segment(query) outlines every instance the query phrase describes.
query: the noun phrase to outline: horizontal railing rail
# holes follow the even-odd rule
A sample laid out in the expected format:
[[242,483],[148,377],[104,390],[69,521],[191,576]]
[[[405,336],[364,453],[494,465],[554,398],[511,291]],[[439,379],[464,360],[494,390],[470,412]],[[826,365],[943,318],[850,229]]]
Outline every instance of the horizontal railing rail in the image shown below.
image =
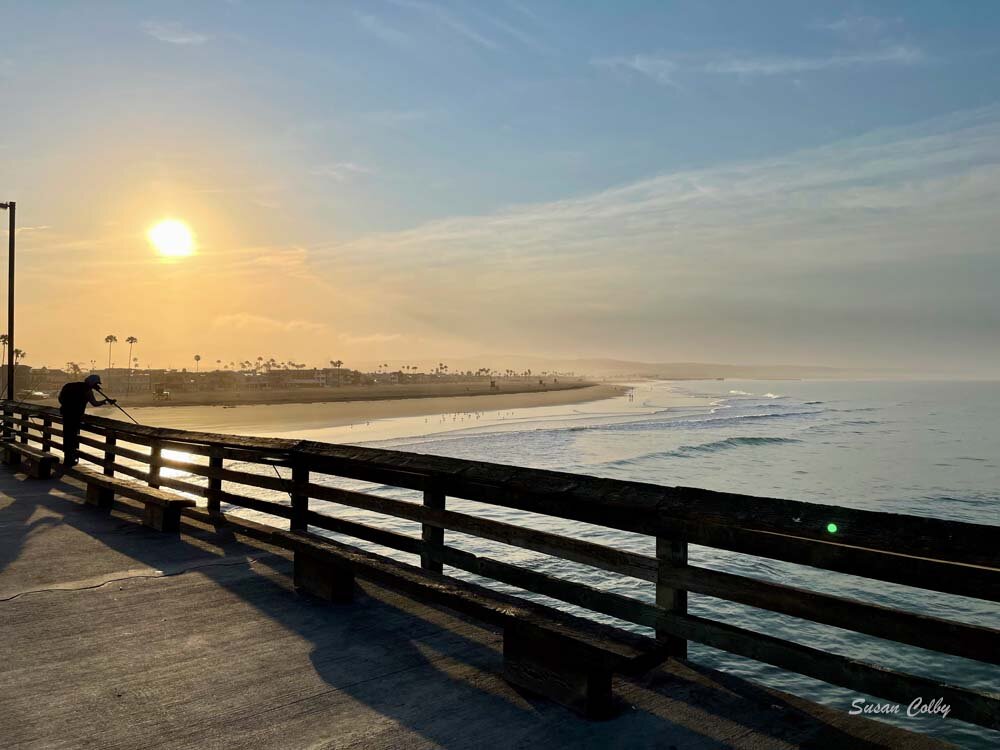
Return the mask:
[[[687,612],[688,593],[712,597],[786,616],[989,664],[1000,664],[1000,630],[691,564],[687,545],[699,545],[927,590],[995,602],[1000,601],[1000,527],[680,487],[670,487],[403,452],[273,438],[246,437],[140,426],[88,415],[79,438],[80,457],[105,471],[205,499],[209,513],[220,513],[223,503],[287,519],[290,529],[322,529],[418,556],[422,568],[439,572],[446,566],[654,630],[668,654],[685,657],[690,640],[868,694],[906,702],[918,696],[944,697],[956,718],[1000,728],[1000,695],[903,673]],[[447,531],[519,548],[651,584],[649,602],[445,543]],[[447,507],[453,498],[626,532],[650,539],[650,555]],[[4,401],[4,431],[9,439],[61,450],[63,434],[59,411],[48,407]],[[318,511],[317,503],[420,524],[420,537]],[[419,503],[321,483],[329,476],[423,493]],[[278,492],[280,501],[243,493]],[[256,465],[269,473],[246,470]]]

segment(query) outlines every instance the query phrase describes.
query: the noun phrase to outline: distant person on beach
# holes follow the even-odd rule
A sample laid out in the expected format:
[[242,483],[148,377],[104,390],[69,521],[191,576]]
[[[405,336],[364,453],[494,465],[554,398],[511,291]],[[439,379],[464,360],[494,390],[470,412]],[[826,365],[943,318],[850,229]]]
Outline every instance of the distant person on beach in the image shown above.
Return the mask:
[[86,377],[83,381],[66,383],[60,391],[58,399],[63,420],[63,444],[64,466],[74,466],[78,461],[79,434],[82,420],[88,403],[95,406],[100,406],[117,403],[114,399],[97,400],[93,392],[100,389],[101,381],[100,376],[93,374]]

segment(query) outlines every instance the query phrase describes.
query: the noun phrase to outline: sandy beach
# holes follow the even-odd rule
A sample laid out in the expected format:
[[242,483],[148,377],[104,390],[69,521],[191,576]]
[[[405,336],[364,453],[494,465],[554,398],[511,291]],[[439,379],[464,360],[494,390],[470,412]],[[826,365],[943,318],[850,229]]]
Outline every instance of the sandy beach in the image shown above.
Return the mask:
[[[335,401],[316,403],[255,404],[234,406],[180,405],[148,407],[129,407],[123,399],[122,403],[141,424],[174,428],[238,434],[272,435],[278,433],[353,425],[364,425],[371,422],[444,414],[498,412],[541,407],[554,407],[610,399],[625,393],[627,388],[620,385],[603,384],[568,387],[562,389],[516,393],[495,392],[481,395],[456,395]],[[107,408],[92,409],[91,413],[115,418]]]
[[[488,381],[483,379],[449,382],[355,385],[345,385],[332,388],[323,387],[250,390],[212,390],[172,392],[169,400],[157,399],[152,392],[128,393],[121,384],[105,384],[104,389],[109,396],[117,398],[125,408],[150,407],[267,405],[278,404],[307,404],[343,402],[398,400],[461,396],[485,396],[494,397],[515,394],[542,394],[587,388],[595,383],[577,378],[541,384],[534,378],[515,378],[511,379],[498,379],[499,390],[491,389]],[[55,396],[36,402],[46,405],[58,406]]]

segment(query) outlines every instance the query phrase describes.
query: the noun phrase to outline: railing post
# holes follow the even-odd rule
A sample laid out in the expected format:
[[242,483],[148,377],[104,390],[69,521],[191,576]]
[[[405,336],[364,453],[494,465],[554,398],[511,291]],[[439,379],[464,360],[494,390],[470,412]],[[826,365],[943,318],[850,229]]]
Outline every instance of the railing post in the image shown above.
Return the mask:
[[50,452],[52,445],[52,419],[49,417],[43,417],[42,440],[42,450],[46,452]]
[[[221,505],[220,496],[222,485],[222,479],[218,477],[208,477],[207,506],[209,513],[217,514],[221,512]],[[209,467],[212,469],[223,469],[223,456],[219,453],[213,453],[209,458]]]
[[309,467],[301,457],[293,457],[292,474],[293,489],[291,496],[292,516],[290,520],[290,527],[293,531],[297,530],[306,531],[307,527],[308,502],[309,498],[306,486],[309,480]]
[[[430,553],[435,549],[440,552],[444,544],[444,529],[424,523],[422,527],[423,550],[421,554],[421,567],[425,570],[441,573],[443,572],[443,564],[440,559],[434,559]],[[425,488],[423,503],[426,508],[445,510],[446,505],[446,494],[442,491],[432,482]]]
[[[670,571],[687,566],[688,549],[686,541],[657,536],[656,541],[657,570],[656,605],[670,613],[687,614],[687,590],[675,588],[671,582]],[[687,643],[685,639],[670,635],[661,629],[657,629],[657,639],[665,642],[668,655],[677,658],[687,658]]]
[[12,417],[12,413],[8,406],[8,402],[5,402],[3,406],[3,425],[2,436],[5,441],[10,440],[12,436],[11,431],[12,426],[9,421]]
[[19,439],[22,444],[28,444],[28,430],[29,414],[22,412],[21,417],[22,423],[19,428],[20,434]]
[[149,476],[148,483],[151,488],[159,488],[160,467],[158,463],[161,455],[162,449],[159,440],[154,438],[151,445]]
[[114,476],[114,467],[111,465],[114,461],[116,454],[115,448],[116,444],[116,434],[109,430],[105,436],[105,447],[104,458],[105,464],[103,473],[107,476]]

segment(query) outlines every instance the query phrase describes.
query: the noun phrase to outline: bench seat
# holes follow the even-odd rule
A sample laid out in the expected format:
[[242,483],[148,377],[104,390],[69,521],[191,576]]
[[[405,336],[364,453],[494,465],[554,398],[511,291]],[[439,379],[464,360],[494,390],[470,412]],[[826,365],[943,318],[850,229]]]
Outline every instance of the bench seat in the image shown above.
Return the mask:
[[181,511],[185,508],[196,506],[196,501],[157,488],[153,488],[139,482],[118,477],[107,476],[93,469],[85,467],[73,467],[65,471],[65,475],[74,477],[86,483],[87,487],[87,503],[101,507],[111,507],[115,494],[144,503],[144,525],[162,531],[178,532]]
[[611,686],[613,673],[636,674],[647,670],[666,659],[664,648],[654,640],[480,586],[399,562],[304,532],[278,530],[272,535],[275,543],[294,551],[294,575],[296,588],[332,601],[350,601],[355,575],[494,624],[503,629],[503,675],[511,684],[549,698],[594,719],[612,715],[614,708]]
[[47,479],[51,477],[53,467],[58,464],[59,460],[57,456],[25,444],[10,441],[3,443],[3,460],[5,464],[20,468],[31,477],[41,479]]

